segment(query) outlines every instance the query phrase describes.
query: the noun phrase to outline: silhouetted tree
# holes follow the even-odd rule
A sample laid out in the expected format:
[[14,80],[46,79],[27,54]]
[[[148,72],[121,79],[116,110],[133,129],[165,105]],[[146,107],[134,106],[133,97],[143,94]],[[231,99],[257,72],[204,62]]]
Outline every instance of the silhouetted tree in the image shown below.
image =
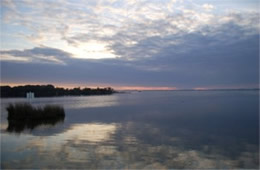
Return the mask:
[[13,87],[7,86],[0,86],[0,96],[3,97],[26,97],[26,93],[29,92],[33,92],[35,95],[35,97],[46,97],[61,96],[65,96],[72,95],[70,96],[89,95],[103,95],[112,94],[115,92],[111,87],[103,88],[99,88],[99,87],[95,89],[88,88],[84,88],[82,89],[79,87],[71,89],[57,88],[56,88],[52,85],[48,84],[50,85],[33,85],[17,86]]

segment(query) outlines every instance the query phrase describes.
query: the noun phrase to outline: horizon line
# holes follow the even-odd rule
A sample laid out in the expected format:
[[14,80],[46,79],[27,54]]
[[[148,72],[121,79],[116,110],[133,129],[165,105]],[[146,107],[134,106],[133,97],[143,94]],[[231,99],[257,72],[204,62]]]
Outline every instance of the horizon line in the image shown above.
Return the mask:
[[84,85],[75,86],[75,83],[74,86],[70,86],[72,85],[66,86],[66,85],[61,86],[54,83],[37,83],[39,84],[33,83],[0,83],[0,86],[8,86],[13,87],[31,85],[52,85],[57,88],[66,88],[70,89],[77,88],[105,88],[110,87],[118,91],[205,91],[224,90],[260,90],[260,88],[258,87],[236,87],[230,88],[230,87],[208,88],[202,88],[198,87],[192,88],[180,88],[168,86],[113,86],[106,84],[105,86],[104,84],[100,86],[96,85],[82,86]]

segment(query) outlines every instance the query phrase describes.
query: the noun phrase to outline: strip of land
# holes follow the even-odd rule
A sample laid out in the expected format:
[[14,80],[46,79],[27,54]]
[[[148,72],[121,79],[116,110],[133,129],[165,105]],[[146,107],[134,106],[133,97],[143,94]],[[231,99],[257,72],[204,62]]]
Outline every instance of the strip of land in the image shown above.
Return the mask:
[[78,96],[97,95],[107,95],[115,93],[115,92],[111,87],[101,88],[78,88],[67,89],[69,88],[54,87],[53,85],[26,85],[24,86],[16,86],[12,87],[8,86],[0,86],[0,92],[1,90],[0,96],[1,98],[14,97],[26,97],[26,94],[30,92],[34,93],[35,98],[36,97],[48,97],[67,96]]

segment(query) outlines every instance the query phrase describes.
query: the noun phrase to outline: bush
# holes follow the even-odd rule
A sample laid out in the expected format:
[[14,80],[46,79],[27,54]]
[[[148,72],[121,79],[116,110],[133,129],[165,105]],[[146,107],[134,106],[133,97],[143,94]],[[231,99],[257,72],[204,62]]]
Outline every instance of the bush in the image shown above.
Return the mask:
[[47,105],[43,107],[34,107],[30,104],[26,103],[21,103],[23,104],[14,104],[16,105],[11,104],[6,108],[8,112],[8,120],[14,120],[12,119],[19,120],[24,120],[31,119],[29,120],[39,119],[44,120],[49,119],[53,119],[63,117],[65,116],[65,113],[63,107],[56,105]]
[[63,107],[56,105],[47,105],[43,107],[34,107],[30,104],[26,103],[21,103],[19,104],[11,104],[6,108],[8,112],[8,118],[7,116],[8,122],[8,126],[7,131],[11,132],[15,131],[16,132],[20,132],[27,128],[28,129],[33,129],[38,126],[43,124],[46,125],[54,125],[59,122],[64,120],[65,117],[65,113]]

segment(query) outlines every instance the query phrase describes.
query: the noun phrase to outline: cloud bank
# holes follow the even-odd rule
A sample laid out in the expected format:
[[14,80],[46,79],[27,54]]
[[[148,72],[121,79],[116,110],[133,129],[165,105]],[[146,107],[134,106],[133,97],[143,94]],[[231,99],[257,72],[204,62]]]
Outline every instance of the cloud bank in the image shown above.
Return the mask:
[[[183,88],[206,87],[258,87],[259,83],[259,12],[253,9],[245,11],[238,9],[220,11],[213,4],[197,3],[193,1],[168,0],[162,1],[125,1],[121,0],[105,1],[39,1],[22,0],[20,1],[2,1],[3,17],[3,42],[1,53],[2,77],[2,82],[28,81],[40,82],[39,81],[88,84],[92,83],[131,86],[159,86]],[[11,40],[19,40],[21,45],[17,45]],[[31,71],[37,68],[37,74]]]

